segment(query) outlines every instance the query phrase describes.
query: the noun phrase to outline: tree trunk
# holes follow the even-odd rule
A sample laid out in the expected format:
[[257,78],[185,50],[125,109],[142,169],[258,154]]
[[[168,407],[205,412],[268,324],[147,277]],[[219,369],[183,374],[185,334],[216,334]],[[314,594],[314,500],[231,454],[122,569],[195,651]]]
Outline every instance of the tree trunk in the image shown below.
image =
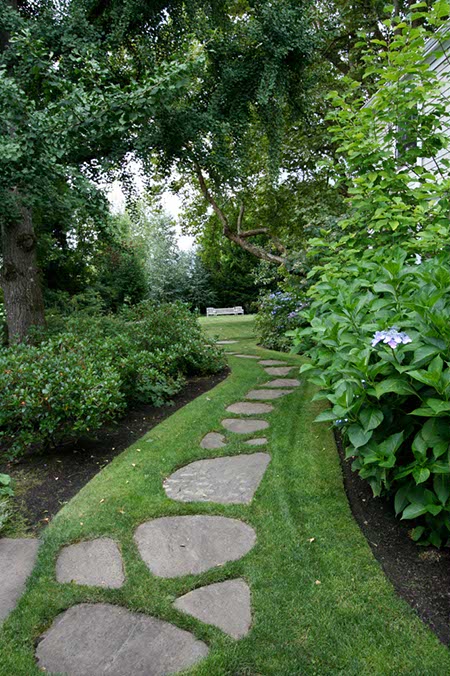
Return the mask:
[[20,342],[24,340],[32,326],[45,326],[44,304],[36,254],[36,237],[34,233],[32,219],[30,210],[20,205],[20,217],[16,222],[2,223],[2,248],[3,264],[0,270],[0,281],[4,295],[9,340],[10,344]]

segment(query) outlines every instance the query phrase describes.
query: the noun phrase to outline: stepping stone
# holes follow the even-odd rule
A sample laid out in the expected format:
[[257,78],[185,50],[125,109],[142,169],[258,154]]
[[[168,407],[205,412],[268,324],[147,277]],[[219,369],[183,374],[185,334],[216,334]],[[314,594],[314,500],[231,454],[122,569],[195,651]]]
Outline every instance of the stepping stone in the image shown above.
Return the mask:
[[263,387],[272,387],[276,388],[285,387],[296,387],[300,385],[300,380],[293,378],[278,378],[263,384]]
[[267,373],[272,376],[284,376],[288,375],[290,371],[292,371],[294,367],[268,367],[264,369],[266,373]]
[[207,449],[216,449],[224,447],[226,444],[226,439],[224,435],[219,433],[212,432],[207,434],[202,440],[200,444],[202,448]]
[[256,438],[245,441],[244,443],[248,445],[255,446],[260,446],[264,445],[268,443],[268,441],[266,437],[262,437],[260,438]]
[[30,539],[24,538],[18,539],[2,538],[0,541],[0,622],[5,619],[10,612],[14,609],[25,588],[26,582],[33,569],[35,562],[39,545],[39,541],[35,539]]
[[113,588],[120,588],[125,580],[120,550],[115,542],[108,538],[100,538],[89,541],[85,541],[64,547],[59,555],[56,566],[56,572],[57,582],[66,583],[74,582],[81,585],[98,586]]
[[174,607],[181,611],[190,615],[203,622],[217,627],[235,639],[240,639],[248,633],[251,625],[251,613],[250,590],[244,579],[236,579],[213,584],[193,590],[175,601]]
[[238,520],[220,516],[212,516],[192,515],[194,516],[164,517],[145,522],[137,528],[134,538],[142,558],[152,573],[158,577],[169,578],[192,574],[198,574],[230,561],[238,560],[251,550],[256,541],[255,531],[249,525]]
[[96,676],[103,674],[110,676],[123,676],[129,674],[136,676],[160,676],[177,673],[194,665],[208,655],[208,647],[190,633],[159,619],[139,613],[132,612],[122,607],[103,603],[94,604],[84,603],[72,607],[58,616],[43,636],[35,651],[39,668],[48,672],[63,674],[67,676]]
[[260,365],[267,366],[281,366],[286,365],[286,361],[269,359],[265,360],[262,360],[258,362]]
[[274,407],[269,404],[264,404],[244,402],[239,402],[226,407],[227,412],[236,414],[251,415],[255,415],[269,413],[273,411]]
[[164,489],[169,498],[182,502],[213,502],[223,504],[249,504],[261,481],[271,457],[265,453],[255,453],[250,455],[242,455],[202,460],[194,462],[178,470],[165,480]]
[[254,355],[242,354],[237,354],[233,355],[239,358],[257,359],[259,359],[259,356]]
[[270,400],[277,399],[285,395],[293,392],[293,390],[267,389],[261,389],[257,390],[252,390],[248,392],[245,396],[246,399],[255,400]]
[[221,345],[234,344],[238,342],[237,340],[219,340],[221,341],[216,341],[216,343],[217,345]]
[[269,423],[264,420],[253,420],[233,419],[226,419],[221,421],[221,424],[229,431],[240,434],[247,434],[269,428]]

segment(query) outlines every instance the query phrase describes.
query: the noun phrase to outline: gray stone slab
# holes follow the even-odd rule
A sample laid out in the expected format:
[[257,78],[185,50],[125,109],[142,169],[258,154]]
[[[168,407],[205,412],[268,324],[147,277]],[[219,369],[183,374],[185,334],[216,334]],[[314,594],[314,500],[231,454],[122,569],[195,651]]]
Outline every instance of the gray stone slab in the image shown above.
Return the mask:
[[225,411],[236,414],[249,415],[254,415],[270,413],[275,409],[271,404],[243,402],[238,402],[227,407]]
[[263,370],[267,373],[272,376],[286,376],[292,371],[294,367],[287,366],[283,367],[267,367]]
[[267,360],[261,360],[258,362],[260,365],[267,366],[281,366],[286,365],[286,361],[270,359],[265,359]]
[[216,344],[221,345],[234,344],[238,342],[237,340],[219,340],[221,341],[216,341]]
[[255,400],[272,400],[277,399],[285,395],[293,392],[293,390],[269,389],[261,389],[257,390],[252,390],[248,392],[245,396],[246,399]]
[[245,441],[244,443],[251,446],[260,446],[264,445],[268,443],[268,439],[265,437],[261,437],[259,438],[255,438]]
[[259,356],[246,354],[235,354],[234,356],[238,357],[239,358],[255,359],[259,359]]
[[81,585],[98,586],[112,588],[120,588],[125,580],[121,554],[118,546],[111,538],[100,538],[88,541],[84,541],[64,547],[58,557],[56,567],[57,582],[66,583],[74,582]]
[[216,626],[235,639],[240,639],[248,633],[251,625],[251,605],[250,590],[244,579],[236,579],[208,585],[194,590],[176,600],[174,604],[175,608],[194,617],[202,622]]
[[239,520],[218,516],[192,515],[194,516],[164,517],[152,520],[140,525],[135,532],[135,540],[142,558],[152,573],[160,577],[169,578],[192,574],[198,574],[229,561],[238,560],[251,550],[257,540],[253,528]]
[[265,420],[247,419],[225,419],[221,421],[222,425],[229,431],[240,434],[247,434],[266,429],[269,427],[269,423]]
[[242,455],[201,460],[192,463],[178,470],[165,480],[164,489],[169,498],[182,502],[214,502],[222,504],[249,504],[261,481],[271,457],[265,453],[255,453],[250,455]]
[[189,633],[159,619],[109,604],[86,604],[73,606],[57,617],[38,645],[36,652],[39,667],[48,672],[74,676],[160,676],[177,673],[194,665],[208,654],[208,647]]
[[39,541],[35,539],[16,539],[2,538],[0,541],[0,622],[6,618],[16,605],[25,588],[26,582],[33,569],[35,562],[39,545]]
[[219,433],[211,432],[204,437],[200,443],[201,447],[207,449],[216,449],[224,447],[226,444],[226,439],[224,435]]
[[278,378],[263,384],[262,387],[278,388],[283,387],[296,387],[301,384],[300,380],[293,378]]

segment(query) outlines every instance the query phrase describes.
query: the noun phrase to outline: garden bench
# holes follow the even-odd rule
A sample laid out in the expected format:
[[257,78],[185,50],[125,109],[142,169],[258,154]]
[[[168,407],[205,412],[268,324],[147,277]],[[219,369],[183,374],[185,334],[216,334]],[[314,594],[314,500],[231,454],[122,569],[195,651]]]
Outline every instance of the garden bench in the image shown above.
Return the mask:
[[208,307],[206,312],[208,316],[229,315],[233,315],[244,314],[244,309],[240,306],[236,306],[231,308],[216,308]]

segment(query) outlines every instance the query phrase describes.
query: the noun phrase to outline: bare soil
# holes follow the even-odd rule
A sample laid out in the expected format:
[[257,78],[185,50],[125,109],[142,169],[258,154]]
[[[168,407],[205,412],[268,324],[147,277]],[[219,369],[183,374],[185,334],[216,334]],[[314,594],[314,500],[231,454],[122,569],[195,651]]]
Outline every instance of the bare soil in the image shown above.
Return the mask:
[[335,434],[343,472],[345,488],[352,512],[378,561],[399,595],[404,598],[417,613],[424,623],[430,627],[444,644],[450,645],[450,551],[446,549],[439,550],[433,547],[421,547],[414,543],[409,536],[411,525],[396,518],[392,501],[373,497],[370,486],[351,470],[351,462],[345,460],[341,438]]

